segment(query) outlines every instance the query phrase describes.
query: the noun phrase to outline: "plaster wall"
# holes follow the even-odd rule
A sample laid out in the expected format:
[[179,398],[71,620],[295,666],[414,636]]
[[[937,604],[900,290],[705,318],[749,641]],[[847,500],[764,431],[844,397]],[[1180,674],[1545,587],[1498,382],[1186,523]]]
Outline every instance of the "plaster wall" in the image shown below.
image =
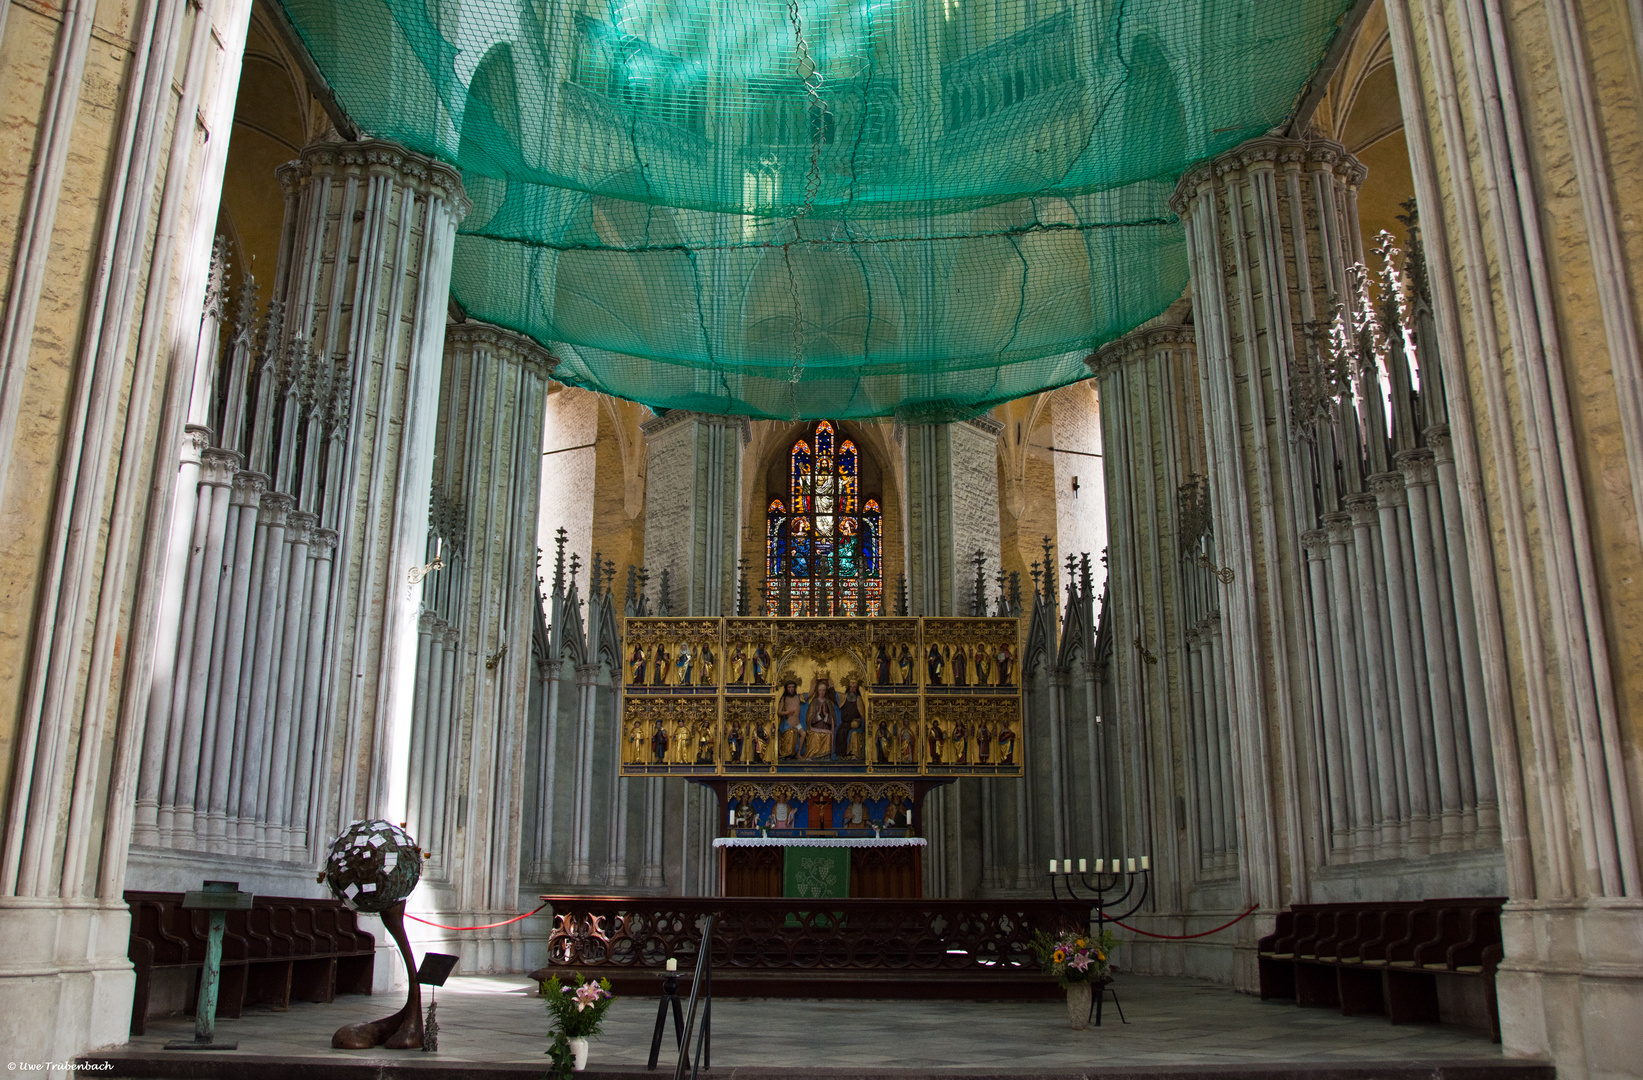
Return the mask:
[[[566,555],[578,554],[583,571],[578,581],[585,584],[594,549],[594,521],[600,510],[596,474],[600,405],[598,394],[578,388],[564,386],[547,397],[542,439],[540,515],[536,541],[545,558],[544,575],[551,569],[551,554],[555,549],[556,530],[562,527],[568,532]],[[614,553],[600,549],[602,557],[615,558]],[[618,562],[618,576],[625,570],[625,563]]]
[[1051,430],[1056,453],[1051,454],[1055,474],[1056,544],[1060,559],[1064,560],[1067,554],[1090,555],[1095,592],[1099,594],[1107,573],[1100,556],[1107,545],[1105,475],[1102,466],[1102,437],[1099,403],[1094,381],[1084,381],[1056,391],[1051,398]]

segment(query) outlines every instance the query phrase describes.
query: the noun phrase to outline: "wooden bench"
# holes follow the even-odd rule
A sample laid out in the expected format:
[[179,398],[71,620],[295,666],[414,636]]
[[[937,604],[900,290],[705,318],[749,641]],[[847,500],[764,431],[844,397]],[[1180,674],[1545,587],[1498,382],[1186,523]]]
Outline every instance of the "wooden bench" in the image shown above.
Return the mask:
[[1392,1023],[1451,1022],[1484,1030],[1498,1043],[1500,1034],[1494,975],[1502,956],[1500,914],[1504,897],[1298,905],[1278,914],[1275,931],[1258,942],[1258,966],[1262,999],[1292,999],[1301,1006],[1338,1008],[1344,1015],[1386,1015]]
[[[218,1017],[239,1018],[246,1003],[287,1009],[291,1001],[331,1002],[338,993],[371,994],[376,940],[356,926],[356,914],[338,901],[257,896],[251,910],[226,912]],[[123,896],[131,908],[132,924],[128,955],[136,970],[136,985],[130,1033],[145,1033],[154,972],[169,969],[184,969],[190,981],[184,1012],[193,1013],[198,994],[199,972],[203,969],[210,912],[182,908],[183,893],[128,891]]]

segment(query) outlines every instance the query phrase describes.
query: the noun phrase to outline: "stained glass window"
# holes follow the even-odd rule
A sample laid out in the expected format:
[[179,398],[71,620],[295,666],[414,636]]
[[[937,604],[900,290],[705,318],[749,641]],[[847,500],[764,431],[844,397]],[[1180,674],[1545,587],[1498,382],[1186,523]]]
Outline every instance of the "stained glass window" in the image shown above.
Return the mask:
[[839,441],[833,424],[824,420],[795,441],[788,454],[788,502],[774,498],[767,509],[767,614],[801,615],[879,615],[883,614],[882,515],[878,501],[872,497],[861,503],[858,450],[850,439]]

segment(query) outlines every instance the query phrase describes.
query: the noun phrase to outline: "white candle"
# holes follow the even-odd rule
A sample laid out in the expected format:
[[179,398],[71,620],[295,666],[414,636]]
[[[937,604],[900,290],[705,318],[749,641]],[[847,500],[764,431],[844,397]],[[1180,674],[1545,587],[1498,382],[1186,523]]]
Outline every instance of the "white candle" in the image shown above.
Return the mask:
[[1143,855],[1140,861],[1141,870],[1146,871],[1150,870],[1150,856]]
[[1136,858],[1127,858],[1127,871],[1133,874],[1136,870]]
[[1099,874],[1104,873],[1105,859],[1098,858],[1096,861],[1095,873]]
[[1049,873],[1053,875],[1058,872],[1058,863],[1056,859],[1051,859],[1049,862]]
[[666,972],[676,972],[678,969],[678,962],[676,958],[669,957],[666,963]]
[[1080,858],[1078,861],[1078,870],[1080,874],[1085,873],[1087,864],[1085,858]]

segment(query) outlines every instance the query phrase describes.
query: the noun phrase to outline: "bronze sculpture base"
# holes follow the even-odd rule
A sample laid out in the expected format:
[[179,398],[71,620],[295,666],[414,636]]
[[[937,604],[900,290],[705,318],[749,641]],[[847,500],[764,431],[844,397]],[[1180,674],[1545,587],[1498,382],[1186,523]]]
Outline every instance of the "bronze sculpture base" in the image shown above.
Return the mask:
[[405,901],[398,901],[381,914],[383,924],[399,947],[405,962],[410,982],[408,999],[404,1007],[390,1016],[374,1021],[343,1026],[334,1033],[331,1046],[338,1049],[368,1049],[380,1046],[390,1049],[420,1049],[423,1045],[424,1033],[417,968],[404,926]]

